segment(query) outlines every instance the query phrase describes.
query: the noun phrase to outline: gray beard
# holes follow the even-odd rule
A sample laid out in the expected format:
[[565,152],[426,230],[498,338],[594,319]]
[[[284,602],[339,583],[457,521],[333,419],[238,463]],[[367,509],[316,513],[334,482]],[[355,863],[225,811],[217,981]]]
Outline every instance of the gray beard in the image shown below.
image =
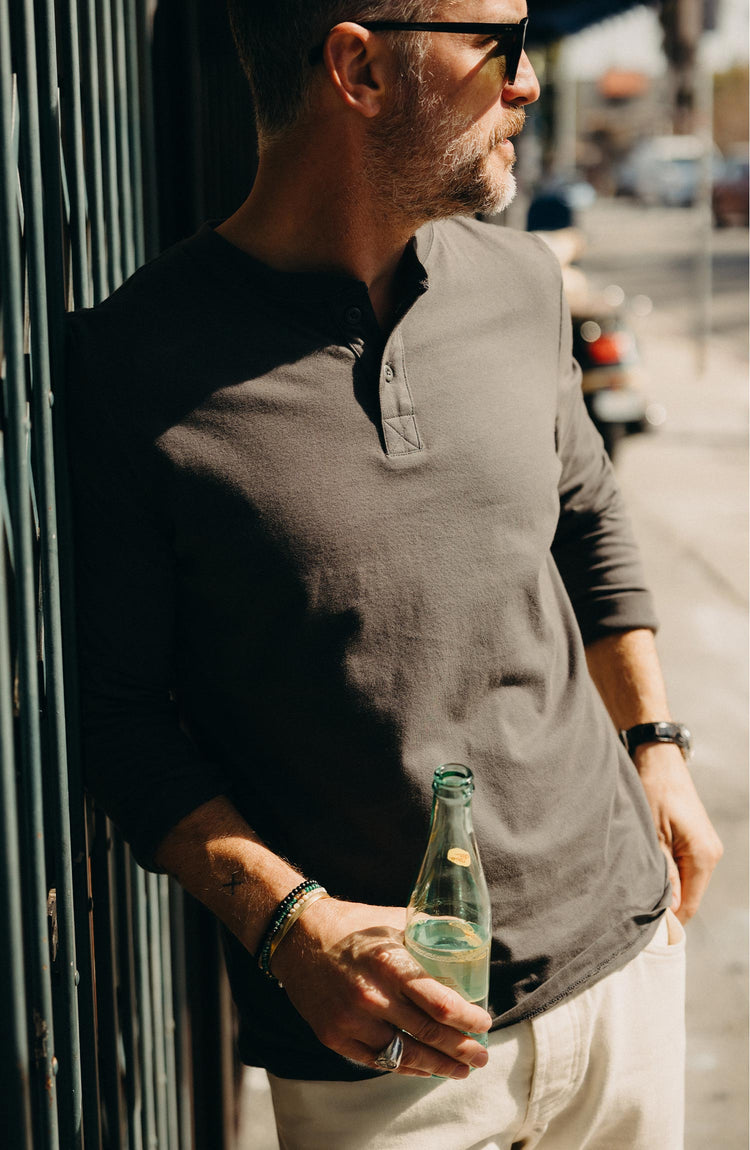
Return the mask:
[[[363,160],[368,181],[383,203],[385,213],[407,219],[416,225],[457,214],[498,213],[512,202],[516,192],[516,181],[509,163],[502,173],[490,169],[489,156],[502,137],[497,130],[489,140],[472,136],[464,119],[433,96],[425,96],[413,82],[405,81],[394,110],[383,119],[374,121]],[[520,130],[524,117],[523,110],[510,109],[505,114],[502,130],[510,134]]]

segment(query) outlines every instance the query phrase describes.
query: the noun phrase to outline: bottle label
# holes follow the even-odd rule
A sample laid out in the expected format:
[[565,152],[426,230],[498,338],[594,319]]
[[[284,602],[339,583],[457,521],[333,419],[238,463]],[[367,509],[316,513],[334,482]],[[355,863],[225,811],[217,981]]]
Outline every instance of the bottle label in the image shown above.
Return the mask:
[[471,858],[469,853],[462,848],[454,847],[447,852],[447,857],[450,862],[463,867],[469,867],[471,864]]

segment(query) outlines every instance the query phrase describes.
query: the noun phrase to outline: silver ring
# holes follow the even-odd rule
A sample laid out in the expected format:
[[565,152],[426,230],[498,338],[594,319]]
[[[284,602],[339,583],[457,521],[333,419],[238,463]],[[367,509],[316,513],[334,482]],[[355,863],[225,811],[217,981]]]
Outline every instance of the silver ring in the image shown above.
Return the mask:
[[394,1071],[399,1068],[403,1056],[404,1048],[402,1037],[400,1031],[396,1030],[390,1043],[374,1057],[375,1065],[382,1069],[390,1071]]

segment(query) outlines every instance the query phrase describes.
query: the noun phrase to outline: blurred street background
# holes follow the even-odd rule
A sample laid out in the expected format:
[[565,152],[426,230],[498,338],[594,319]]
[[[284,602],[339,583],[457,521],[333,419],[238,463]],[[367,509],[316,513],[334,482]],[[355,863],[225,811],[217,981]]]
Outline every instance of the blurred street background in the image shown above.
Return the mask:
[[[644,413],[639,432],[617,440],[614,456],[662,621],[658,640],[675,716],[695,732],[694,779],[726,850],[701,910],[689,926],[687,1150],[746,1150],[748,1139],[748,431],[747,3],[743,0],[720,3],[665,4],[661,11],[640,6],[531,55],[547,91],[518,142],[519,196],[504,223],[546,231],[554,249],[573,262],[571,301],[583,311],[597,299],[637,344],[639,364],[589,377],[640,395]],[[277,1150],[264,1072],[251,1069],[245,1073],[240,1144],[250,1150]]]

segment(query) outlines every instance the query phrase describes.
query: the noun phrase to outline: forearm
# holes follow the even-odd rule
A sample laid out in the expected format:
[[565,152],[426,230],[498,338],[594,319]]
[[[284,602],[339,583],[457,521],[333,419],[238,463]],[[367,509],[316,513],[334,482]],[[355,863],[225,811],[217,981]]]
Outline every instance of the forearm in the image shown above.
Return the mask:
[[658,656],[653,632],[649,629],[637,629],[617,633],[600,639],[586,646],[586,655],[590,674],[617,729],[626,729],[640,723],[670,720],[670,715],[665,684]]
[[[673,894],[673,908],[684,923],[695,914],[714,868],[721,857],[723,848],[698,795],[680,750],[675,744],[646,743],[636,748],[633,758],[653,817],[657,835],[666,855]],[[638,629],[608,636],[588,645],[586,652],[590,673],[617,729],[626,729],[638,724],[670,719],[665,685],[651,630]]]
[[[483,1066],[488,1053],[467,1034],[489,1029],[491,1017],[483,1010],[426,976],[403,946],[404,908],[375,907],[325,898],[307,909],[281,944],[272,972],[281,979],[291,1002],[324,1044],[346,1057],[374,1067],[376,1054],[392,1040],[394,1028],[404,1030],[404,1055],[399,1074],[466,1078],[470,1066]],[[280,901],[298,885],[301,877],[297,870],[266,847],[226,797],[216,798],[196,809],[169,832],[156,851],[156,861],[226,924],[251,953],[257,954],[263,935]]]
[[163,840],[156,853],[156,863],[174,876],[185,889],[200,901],[226,925],[252,954],[256,954],[262,938],[277,905],[303,878],[296,869],[266,847],[229,800],[221,796],[202,805],[177,824]]

